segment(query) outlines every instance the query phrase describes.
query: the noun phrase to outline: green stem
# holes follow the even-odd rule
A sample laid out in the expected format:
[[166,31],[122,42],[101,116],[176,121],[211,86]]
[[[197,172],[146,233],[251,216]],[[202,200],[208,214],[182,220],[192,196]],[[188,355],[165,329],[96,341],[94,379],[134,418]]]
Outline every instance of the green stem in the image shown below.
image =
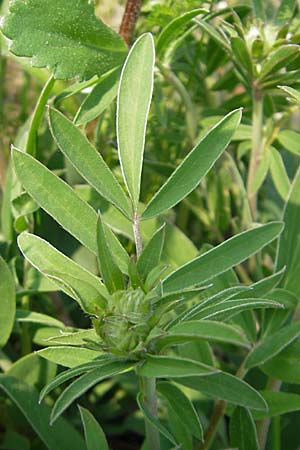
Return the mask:
[[37,136],[39,127],[43,116],[44,110],[52,90],[55,82],[54,76],[51,76],[46,83],[40,95],[33,113],[26,146],[26,152],[34,156],[36,155],[37,145]]
[[[143,394],[144,400],[149,410],[154,417],[158,416],[157,415],[157,405],[156,386],[156,382],[155,378],[141,377],[140,380],[141,389]],[[147,442],[148,450],[160,450],[160,439],[158,430],[149,422],[145,418],[145,422],[146,438]]]
[[140,220],[139,216],[137,212],[134,212],[133,219],[133,228],[135,243],[136,249],[136,253],[138,259],[142,251],[142,239],[140,229]]
[[257,194],[253,191],[253,186],[257,170],[262,156],[264,144],[263,143],[263,95],[258,87],[253,87],[252,102],[252,148],[249,165],[247,183],[247,194],[249,202],[253,220],[255,221],[257,216]]
[[[268,417],[263,419],[257,423],[257,428],[259,447],[260,450],[264,450],[266,446],[269,429],[271,421],[272,420]],[[282,384],[280,380],[270,378],[267,383],[266,390],[274,392],[279,392]]]

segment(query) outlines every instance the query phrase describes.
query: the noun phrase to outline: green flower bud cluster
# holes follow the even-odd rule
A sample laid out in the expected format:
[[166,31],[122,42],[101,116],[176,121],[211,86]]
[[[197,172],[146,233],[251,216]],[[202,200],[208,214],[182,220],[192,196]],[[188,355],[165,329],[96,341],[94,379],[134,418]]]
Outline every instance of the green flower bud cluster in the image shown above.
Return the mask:
[[144,292],[140,288],[136,289],[131,288],[125,291],[117,291],[110,296],[106,310],[97,318],[93,319],[93,324],[97,333],[101,338],[104,344],[104,348],[108,351],[120,355],[126,355],[142,351],[145,346],[145,341],[152,328],[149,325],[152,312],[151,303]]

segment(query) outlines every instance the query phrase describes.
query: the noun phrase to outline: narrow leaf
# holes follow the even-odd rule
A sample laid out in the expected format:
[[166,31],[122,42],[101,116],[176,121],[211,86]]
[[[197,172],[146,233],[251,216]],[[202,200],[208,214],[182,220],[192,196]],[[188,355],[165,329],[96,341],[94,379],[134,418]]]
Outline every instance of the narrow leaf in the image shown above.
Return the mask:
[[82,422],[84,427],[84,431],[87,450],[110,450],[104,433],[101,427],[92,414],[88,410],[84,408],[79,406],[80,413]]
[[141,36],[134,44],[129,53],[122,71],[119,89],[117,107],[117,132],[119,155],[124,179],[133,203],[134,208],[137,208],[139,199],[144,147],[147,121],[151,100],[153,88],[153,79],[155,56],[155,50],[152,35],[148,33]]
[[59,346],[57,347],[51,347],[42,349],[37,352],[38,355],[46,359],[62,366],[72,368],[91,361],[99,357],[99,352],[93,350],[68,346]]
[[38,403],[38,394],[35,389],[22,381],[9,376],[0,375],[0,387],[11,399],[26,418],[32,427],[49,450],[68,450],[71,448],[74,450],[82,450],[84,447],[84,443],[80,435],[68,422],[61,418],[53,427],[49,426],[50,407],[44,404],[37,407]]
[[0,314],[1,318],[0,337],[0,348],[4,346],[8,340],[12,330],[14,322],[15,316],[16,307],[15,288],[14,280],[11,272],[8,266],[2,257],[0,257]]
[[167,377],[173,377],[200,376],[204,376],[211,375],[219,371],[214,368],[197,362],[192,360],[175,357],[163,356],[147,355],[145,360],[141,366],[137,366],[137,372],[139,376],[162,378]]
[[58,398],[53,407],[51,414],[51,424],[53,424],[64,411],[69,407],[71,403],[93,386],[103,380],[119,373],[133,369],[132,368],[132,364],[124,362],[113,361],[111,363],[99,368],[94,369],[80,377],[67,387]]
[[160,229],[156,231],[143,250],[137,262],[137,269],[142,279],[145,280],[149,273],[159,265],[163,249],[164,242],[165,236],[165,226],[163,225]]
[[68,287],[71,277],[80,281],[85,282],[101,294],[106,296],[107,292],[100,279],[61,253],[52,246],[49,243],[37,236],[24,232],[18,238],[18,245],[25,258],[38,270],[45,275],[49,274],[48,278],[53,280],[52,273],[59,272],[60,276],[60,279],[64,280],[64,273],[67,277],[65,285],[60,283],[57,287],[72,296],[72,292]]
[[245,366],[247,368],[251,368],[264,363],[279,353],[296,339],[300,334],[300,323],[295,323],[284,327],[280,330],[264,339],[250,352],[247,358]]
[[273,240],[281,233],[283,226],[281,222],[273,222],[241,233],[233,237],[216,247],[203,254],[171,273],[168,277],[163,280],[162,287],[164,293],[174,292],[180,289],[187,288],[203,283],[219,274],[223,273],[227,270],[243,261]]
[[123,276],[121,271],[116,264],[114,260],[108,244],[106,235],[105,231],[100,214],[98,215],[97,232],[98,258],[99,266],[104,282],[109,292],[112,293],[118,290],[124,289],[124,285]]
[[220,372],[207,377],[198,377],[176,378],[175,381],[215,399],[221,399],[233,404],[243,406],[257,410],[267,410],[267,404],[263,398],[254,388],[244,381],[230,374],[224,372]]
[[281,90],[288,94],[292,100],[298,104],[300,104],[300,92],[293,88],[286,86],[278,86]]
[[154,196],[146,207],[142,215],[142,219],[148,219],[161,213],[174,206],[195,189],[226,148],[239,124],[241,119],[241,110],[237,110],[230,113],[213,127],[200,141],[187,156],[166,182]]
[[275,148],[270,148],[270,170],[273,182],[279,194],[283,200],[286,200],[290,190],[290,181],[285,168],[281,155]]
[[54,139],[57,145],[62,152],[70,161],[81,175],[105,198],[116,206],[124,214],[129,218],[131,214],[129,201],[117,180],[101,156],[76,126],[57,110],[51,108],[49,111],[49,118],[50,128]]
[[259,79],[262,80],[268,75],[280,69],[289,63],[299,55],[300,49],[298,45],[289,44],[287,45],[283,45],[274,50],[264,62],[263,62],[260,74],[259,75]]
[[300,347],[300,341],[299,339],[287,347],[278,354],[264,364],[259,367],[265,373],[271,377],[281,380],[288,383],[300,384],[300,365],[299,361]]
[[176,385],[166,382],[159,382],[157,385],[157,390],[168,402],[180,420],[190,433],[198,439],[201,440],[203,439],[203,431],[202,426],[197,413],[192,403],[186,395]]
[[229,343],[245,347],[249,347],[249,343],[243,334],[237,329],[232,326],[218,322],[208,321],[190,321],[186,322],[180,323],[170,328],[167,335],[157,339],[156,344],[157,349],[160,350],[168,346],[196,340],[205,340],[215,342]]
[[143,399],[142,393],[140,392],[137,397],[137,404],[147,420],[164,436],[172,443],[176,446],[177,446],[177,444],[175,440],[171,434],[153,414],[152,414],[147,405]]
[[44,314],[26,310],[22,309],[18,309],[17,311],[16,309],[16,317],[15,317],[18,322],[38,323],[43,325],[61,328],[63,329],[65,327],[63,323],[53,317]]
[[119,68],[118,68],[102,78],[99,81],[88,95],[81,105],[74,119],[74,123],[78,126],[79,125],[84,125],[100,116],[110,105],[113,102],[117,95],[118,89],[119,84],[120,72]]
[[300,135],[299,133],[292,130],[285,129],[281,131],[280,131],[277,137],[277,139],[282,146],[287,150],[292,153],[298,155],[300,154]]
[[247,409],[242,407],[237,407],[234,412],[230,419],[230,442],[231,446],[240,450],[258,450],[259,448],[257,436],[255,423],[252,416],[251,412]]

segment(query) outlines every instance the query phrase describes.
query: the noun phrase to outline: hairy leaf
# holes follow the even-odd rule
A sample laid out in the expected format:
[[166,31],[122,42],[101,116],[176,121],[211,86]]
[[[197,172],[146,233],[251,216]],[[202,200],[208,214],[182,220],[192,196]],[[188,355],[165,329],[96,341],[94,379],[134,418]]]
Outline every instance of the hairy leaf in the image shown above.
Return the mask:
[[84,408],[79,406],[80,413],[82,422],[84,427],[85,438],[87,450],[109,450],[108,444],[104,433],[101,427],[97,421],[94,417],[88,410]]
[[0,337],[0,348],[4,346],[8,340],[12,330],[14,322],[15,316],[16,307],[15,288],[14,280],[11,271],[2,257],[0,257],[0,314],[1,318]]

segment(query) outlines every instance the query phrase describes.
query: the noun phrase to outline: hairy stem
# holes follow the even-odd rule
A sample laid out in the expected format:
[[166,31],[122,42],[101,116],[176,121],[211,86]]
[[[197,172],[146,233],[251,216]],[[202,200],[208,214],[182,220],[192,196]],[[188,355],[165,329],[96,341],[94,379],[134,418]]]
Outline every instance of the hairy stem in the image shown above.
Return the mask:
[[257,195],[253,188],[256,173],[262,156],[264,144],[263,143],[263,95],[259,89],[260,88],[253,87],[252,102],[253,107],[252,112],[252,149],[250,157],[250,161],[249,165],[247,183],[247,194],[253,220],[255,221],[257,216]]
[[[140,379],[141,389],[143,394],[144,400],[149,410],[154,417],[158,416],[157,415],[157,405],[156,386],[156,382],[155,378],[141,377]],[[158,430],[149,422],[145,418],[145,425],[147,445],[149,450],[160,450],[160,439]]]
[[26,152],[34,156],[35,156],[36,152],[37,142],[37,136],[39,127],[43,116],[44,110],[52,90],[55,82],[53,75],[48,80],[43,89],[36,104],[36,106],[32,115],[31,123],[27,141],[26,146]]
[[134,212],[133,219],[133,228],[135,243],[136,249],[136,253],[138,259],[142,251],[142,241],[140,229],[140,220],[139,216],[137,212]]
[[120,35],[125,41],[128,45],[131,43],[133,36],[134,29],[139,16],[142,4],[142,0],[127,0],[123,17],[119,32]]

